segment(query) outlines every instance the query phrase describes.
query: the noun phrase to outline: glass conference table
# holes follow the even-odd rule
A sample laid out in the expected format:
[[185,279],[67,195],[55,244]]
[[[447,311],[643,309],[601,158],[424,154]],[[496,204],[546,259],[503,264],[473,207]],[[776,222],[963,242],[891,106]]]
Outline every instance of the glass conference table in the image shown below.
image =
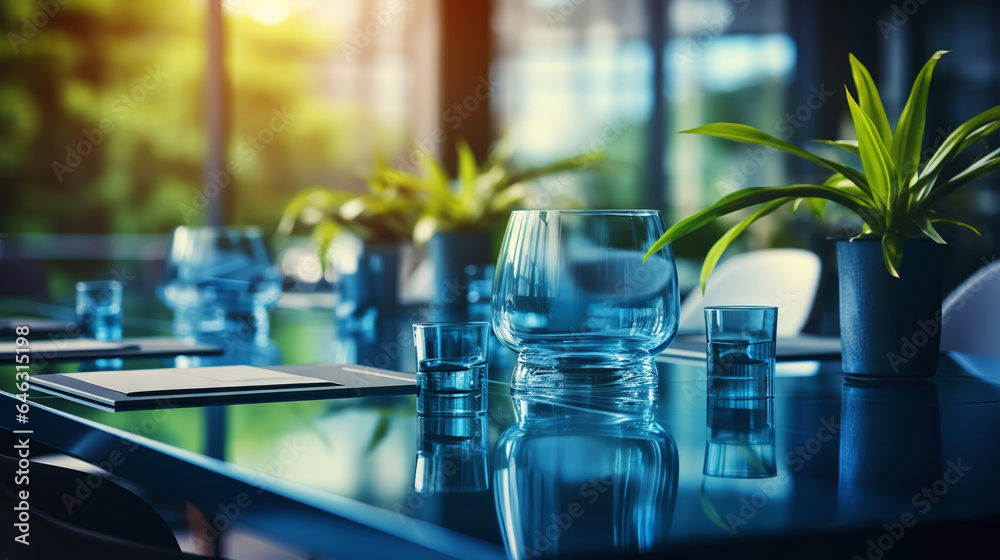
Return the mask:
[[[844,377],[837,362],[791,362],[778,364],[775,399],[758,402],[711,401],[706,397],[704,363],[659,360],[659,394],[512,398],[506,382],[515,356],[492,339],[488,414],[477,419],[417,419],[414,396],[379,397],[153,410],[111,413],[32,391],[30,425],[33,440],[98,466],[155,494],[183,499],[197,506],[205,515],[201,538],[210,542],[230,527],[243,527],[321,557],[354,558],[392,557],[523,558],[596,556],[669,550],[674,557],[729,555],[827,556],[879,558],[892,548],[893,554],[991,543],[1000,511],[1000,359],[943,358],[938,376],[920,381],[864,381]],[[181,365],[349,362],[413,372],[413,350],[408,319],[383,320],[369,333],[338,334],[328,310],[278,310],[272,314],[270,337],[239,336],[229,342],[224,357],[125,361],[125,369]],[[8,430],[25,428],[14,423],[15,400],[5,379],[0,424]],[[133,335],[163,334],[169,320],[126,323]],[[53,365],[49,371],[75,371],[95,363]],[[704,475],[706,467],[723,475],[739,472],[754,479]]]

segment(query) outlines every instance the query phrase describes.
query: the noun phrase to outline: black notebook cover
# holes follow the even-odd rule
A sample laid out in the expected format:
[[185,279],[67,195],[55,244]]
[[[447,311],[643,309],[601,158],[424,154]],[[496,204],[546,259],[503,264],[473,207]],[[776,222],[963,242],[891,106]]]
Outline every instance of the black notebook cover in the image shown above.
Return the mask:
[[226,366],[181,369],[123,370],[108,372],[87,372],[68,374],[48,374],[31,377],[31,388],[110,411],[153,409],[167,405],[174,407],[241,404],[381,395],[415,394],[416,390],[415,375],[346,364],[319,364],[258,367],[250,366]]

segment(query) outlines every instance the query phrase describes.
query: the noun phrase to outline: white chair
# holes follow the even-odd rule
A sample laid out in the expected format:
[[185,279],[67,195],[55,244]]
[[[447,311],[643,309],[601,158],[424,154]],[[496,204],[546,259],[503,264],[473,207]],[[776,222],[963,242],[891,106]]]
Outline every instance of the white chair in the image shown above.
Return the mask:
[[942,307],[941,350],[963,353],[991,356],[1000,356],[1000,260],[983,267],[957,287],[945,300]]
[[701,293],[700,286],[695,288],[682,303],[680,311],[679,332],[705,332],[704,311],[705,306],[732,305],[766,305],[778,307],[777,335],[783,337],[797,336],[806,323],[813,306],[819,282],[821,270],[821,261],[813,252],[797,249],[773,249],[744,253],[730,258],[720,263],[709,278],[704,297]]

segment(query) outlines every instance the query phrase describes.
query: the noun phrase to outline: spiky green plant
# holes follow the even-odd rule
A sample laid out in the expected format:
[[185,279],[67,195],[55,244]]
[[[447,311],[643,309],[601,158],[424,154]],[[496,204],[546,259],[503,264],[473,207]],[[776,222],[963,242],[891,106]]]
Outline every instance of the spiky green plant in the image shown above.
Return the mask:
[[946,181],[939,181],[942,170],[960,154],[1000,128],[1000,105],[975,116],[957,127],[924,163],[920,158],[929,88],[934,67],[946,51],[938,51],[926,63],[915,80],[909,98],[892,131],[876,87],[868,71],[852,54],[849,58],[859,102],[847,90],[847,99],[856,134],[856,140],[819,140],[860,156],[862,170],[817,155],[752,127],[730,123],[712,123],[682,133],[709,135],[741,142],[765,145],[808,160],[834,172],[823,184],[796,184],[784,186],[747,188],[727,195],[708,208],[673,225],[646,253],[647,258],[669,243],[729,213],[759,205],[751,214],[731,228],[713,245],[704,261],[700,279],[703,292],[709,276],[725,249],[753,222],[792,202],[796,209],[803,200],[821,218],[828,200],[855,212],[864,222],[859,238],[881,238],[885,266],[890,274],[899,278],[904,241],[907,237],[925,235],[938,243],[945,243],[934,227],[934,223],[945,222],[969,228],[978,233],[974,227],[935,211],[937,204],[964,185],[996,170],[1000,165],[1000,150],[986,151],[969,166]]

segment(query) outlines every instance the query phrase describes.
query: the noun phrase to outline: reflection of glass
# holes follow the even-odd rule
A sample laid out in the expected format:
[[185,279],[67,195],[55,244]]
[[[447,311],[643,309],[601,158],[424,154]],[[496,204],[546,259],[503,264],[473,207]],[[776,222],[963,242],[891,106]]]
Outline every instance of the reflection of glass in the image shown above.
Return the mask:
[[[944,496],[918,497],[922,490],[942,479],[942,447],[940,413],[937,385],[924,380],[897,380],[885,381],[849,378],[845,380],[842,392],[840,430],[840,456],[838,494],[839,512],[848,518],[857,521],[861,518],[892,519],[907,511],[921,513],[920,517],[943,513]],[[924,502],[929,508],[921,511]]]
[[429,493],[478,492],[490,489],[487,464],[486,415],[470,416],[418,416],[418,446],[414,487],[417,492]]
[[764,478],[777,476],[776,461],[773,398],[754,399],[709,398],[707,407],[708,438],[706,445],[704,468],[704,475],[725,478]]
[[601,393],[577,394],[575,399],[541,395],[514,396],[519,422],[503,433],[496,446],[494,491],[501,528],[509,557],[516,559],[562,557],[617,553],[643,553],[662,543],[669,529],[675,499],[678,471],[676,448],[672,438],[654,419],[655,393],[616,395],[611,390]]
[[485,413],[487,404],[487,362],[489,331],[489,324],[484,322],[467,323],[419,323],[412,325],[417,365],[417,412],[423,414],[472,414]]
[[679,300],[674,261],[669,245],[643,262],[644,253],[665,230],[658,210],[587,211],[523,210],[512,212],[495,274],[492,307],[492,324],[501,343],[519,354],[512,381],[514,389],[609,385],[627,381],[639,384],[655,384],[657,378],[651,358],[666,348],[676,334]]
[[267,311],[274,305],[281,293],[281,280],[267,253],[263,237],[259,230],[251,227],[243,228],[207,227],[201,228],[179,227],[175,229],[163,279],[159,291],[160,300],[175,311],[175,331],[185,335],[222,331],[233,328],[236,322],[267,334]]
[[704,308],[708,346],[707,358],[708,396],[739,398],[774,397],[774,383],[777,307],[765,306],[719,306]]
[[76,308],[77,318],[81,331],[81,336],[101,340],[120,340],[122,336],[122,283],[115,281],[93,281],[89,282],[77,282],[76,287]]

